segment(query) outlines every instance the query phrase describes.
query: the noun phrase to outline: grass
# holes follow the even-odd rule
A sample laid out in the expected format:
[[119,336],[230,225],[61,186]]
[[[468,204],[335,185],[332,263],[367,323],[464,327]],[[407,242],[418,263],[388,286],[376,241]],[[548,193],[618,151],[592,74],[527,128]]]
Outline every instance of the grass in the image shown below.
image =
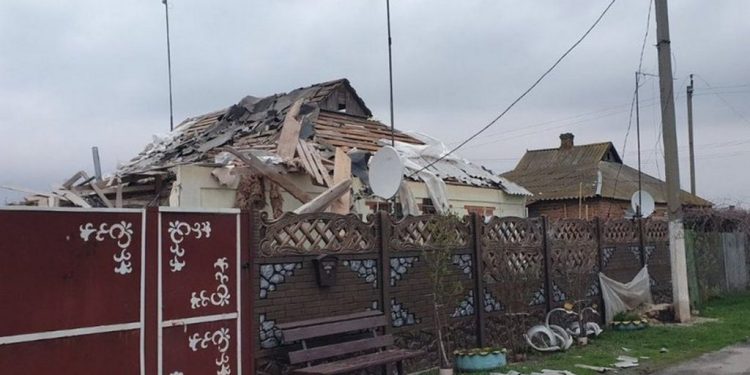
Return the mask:
[[[673,325],[656,326],[640,331],[626,332],[607,330],[598,338],[589,341],[589,345],[585,347],[575,347],[564,353],[540,354],[531,356],[526,362],[513,364],[502,370],[503,373],[511,369],[524,373],[545,369],[569,370],[579,375],[594,374],[596,372],[574,367],[578,363],[596,366],[610,366],[618,355],[650,358],[640,360],[641,366],[627,373],[645,373],[663,368],[739,342],[748,340],[750,336],[750,320],[747,315],[750,310],[750,294],[745,294],[718,298],[708,302],[701,312],[701,317],[714,318],[719,320],[697,324],[684,326]],[[661,353],[660,348],[668,348],[667,352]],[[623,347],[631,350],[626,352]]]

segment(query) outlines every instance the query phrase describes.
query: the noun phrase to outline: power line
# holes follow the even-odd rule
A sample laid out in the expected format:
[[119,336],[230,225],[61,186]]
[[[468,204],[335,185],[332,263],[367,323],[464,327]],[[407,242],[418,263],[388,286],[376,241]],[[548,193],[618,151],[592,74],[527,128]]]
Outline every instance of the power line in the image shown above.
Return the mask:
[[409,177],[413,177],[415,175],[432,166],[439,161],[450,155],[474,139],[492,126],[529,93],[550,73],[561,63],[563,59],[569,55],[591,32],[601,20],[615,2],[617,0],[612,0],[598,17],[595,21],[579,39],[555,61],[555,63],[549,68],[527,89],[517,98],[503,111],[489,123],[448,152],[433,161],[420,169],[412,173]]
[[[630,132],[632,126],[633,112],[635,105],[638,104],[638,94],[640,86],[640,78],[647,39],[649,33],[653,1],[649,0],[649,5],[645,30],[640,51],[638,67],[635,76],[635,87],[632,98],[629,117],[628,124],[623,144],[622,151],[624,157],[626,152],[627,142]],[[618,169],[613,187],[613,192],[616,192],[620,174],[624,164],[623,162]],[[641,172],[640,167],[640,127],[638,130],[638,141],[639,153],[638,157],[639,165],[639,177]],[[607,217],[609,217],[612,206],[610,205],[607,211]]]
[[[747,123],[750,124],[750,120],[747,119],[742,113],[737,110],[722,96],[718,93],[714,92],[712,92],[712,94],[719,98],[724,104],[738,116]],[[700,75],[696,74],[695,76],[696,76],[700,79],[710,88],[712,88],[712,86]]]

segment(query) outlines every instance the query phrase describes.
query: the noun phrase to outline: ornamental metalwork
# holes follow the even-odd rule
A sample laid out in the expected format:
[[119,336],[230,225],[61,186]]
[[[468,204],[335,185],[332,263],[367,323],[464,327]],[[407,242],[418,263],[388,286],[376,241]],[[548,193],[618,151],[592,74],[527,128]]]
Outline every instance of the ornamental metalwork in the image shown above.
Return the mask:
[[191,308],[196,309],[210,305],[217,306],[225,306],[229,304],[231,295],[230,295],[228,286],[229,276],[227,273],[229,266],[226,256],[222,258],[218,258],[214,264],[214,268],[218,270],[214,275],[214,277],[218,283],[216,290],[209,294],[208,290],[202,290],[199,292],[193,292],[190,300]]
[[79,235],[84,242],[88,242],[93,234],[94,241],[102,242],[106,239],[115,240],[119,251],[112,256],[116,266],[113,271],[117,274],[124,275],[131,274],[133,270],[131,261],[132,255],[128,249],[131,243],[133,234],[133,226],[131,222],[121,221],[121,222],[112,224],[106,223],[102,223],[95,227],[93,223],[87,223],[79,226]]
[[217,368],[217,375],[231,375],[230,360],[228,352],[231,339],[228,328],[221,328],[215,331],[206,331],[203,335],[196,333],[188,338],[189,342],[188,345],[193,352],[206,349],[210,346],[215,346],[218,352],[218,356],[215,361]]
[[186,237],[191,236],[197,239],[206,238],[210,238],[211,232],[211,223],[207,221],[203,222],[196,222],[192,224],[178,220],[169,222],[169,227],[167,231],[171,239],[170,252],[173,255],[169,262],[171,272],[180,272],[187,264],[184,258],[186,250],[181,245]]

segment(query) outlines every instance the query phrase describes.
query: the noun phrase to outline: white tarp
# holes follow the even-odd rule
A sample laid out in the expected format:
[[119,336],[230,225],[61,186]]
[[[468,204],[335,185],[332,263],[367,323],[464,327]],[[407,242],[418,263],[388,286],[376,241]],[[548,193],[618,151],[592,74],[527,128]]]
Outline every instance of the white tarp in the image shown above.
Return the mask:
[[600,272],[599,275],[604,303],[606,324],[612,322],[614,316],[619,312],[633,310],[643,304],[653,304],[650,288],[650,278],[647,267],[645,265],[629,283],[622,283],[612,279]]

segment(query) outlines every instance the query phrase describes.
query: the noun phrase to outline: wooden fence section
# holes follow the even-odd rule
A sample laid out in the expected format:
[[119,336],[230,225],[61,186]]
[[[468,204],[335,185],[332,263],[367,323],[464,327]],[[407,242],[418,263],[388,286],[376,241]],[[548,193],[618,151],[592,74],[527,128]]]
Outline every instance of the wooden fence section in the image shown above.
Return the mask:
[[250,217],[235,210],[216,212],[191,212],[170,210],[2,209],[0,213],[0,310],[0,373],[63,374],[157,374],[161,375],[224,374],[252,373],[253,336],[249,334],[251,326],[241,324],[249,320],[253,299],[243,297],[250,294],[249,266],[248,233],[241,230],[241,222],[248,228]]
[[[437,353],[430,290],[429,269],[424,256],[435,249],[433,230],[435,217],[429,215],[396,220],[382,212],[363,221],[357,217],[328,214],[285,215],[275,220],[255,218],[251,238],[253,289],[257,373],[279,374],[287,371],[285,356],[290,347],[282,345],[278,324],[330,315],[380,309],[390,318],[389,332],[395,335],[399,347],[426,349],[430,354],[407,365],[412,370],[425,369],[437,363]],[[486,222],[477,216],[463,218],[453,229],[459,240],[453,248],[452,277],[464,287],[451,306],[442,306],[441,315],[449,324],[447,335],[451,349],[490,346],[519,347],[521,336],[529,327],[542,321],[546,312],[571,300],[585,300],[587,304],[602,304],[597,274],[600,270],[620,281],[628,281],[646,264],[650,265],[652,292],[659,303],[671,300],[668,235],[665,222],[655,221],[546,220],[542,218],[492,218]],[[315,260],[325,259],[336,280],[324,287],[319,284]]]

